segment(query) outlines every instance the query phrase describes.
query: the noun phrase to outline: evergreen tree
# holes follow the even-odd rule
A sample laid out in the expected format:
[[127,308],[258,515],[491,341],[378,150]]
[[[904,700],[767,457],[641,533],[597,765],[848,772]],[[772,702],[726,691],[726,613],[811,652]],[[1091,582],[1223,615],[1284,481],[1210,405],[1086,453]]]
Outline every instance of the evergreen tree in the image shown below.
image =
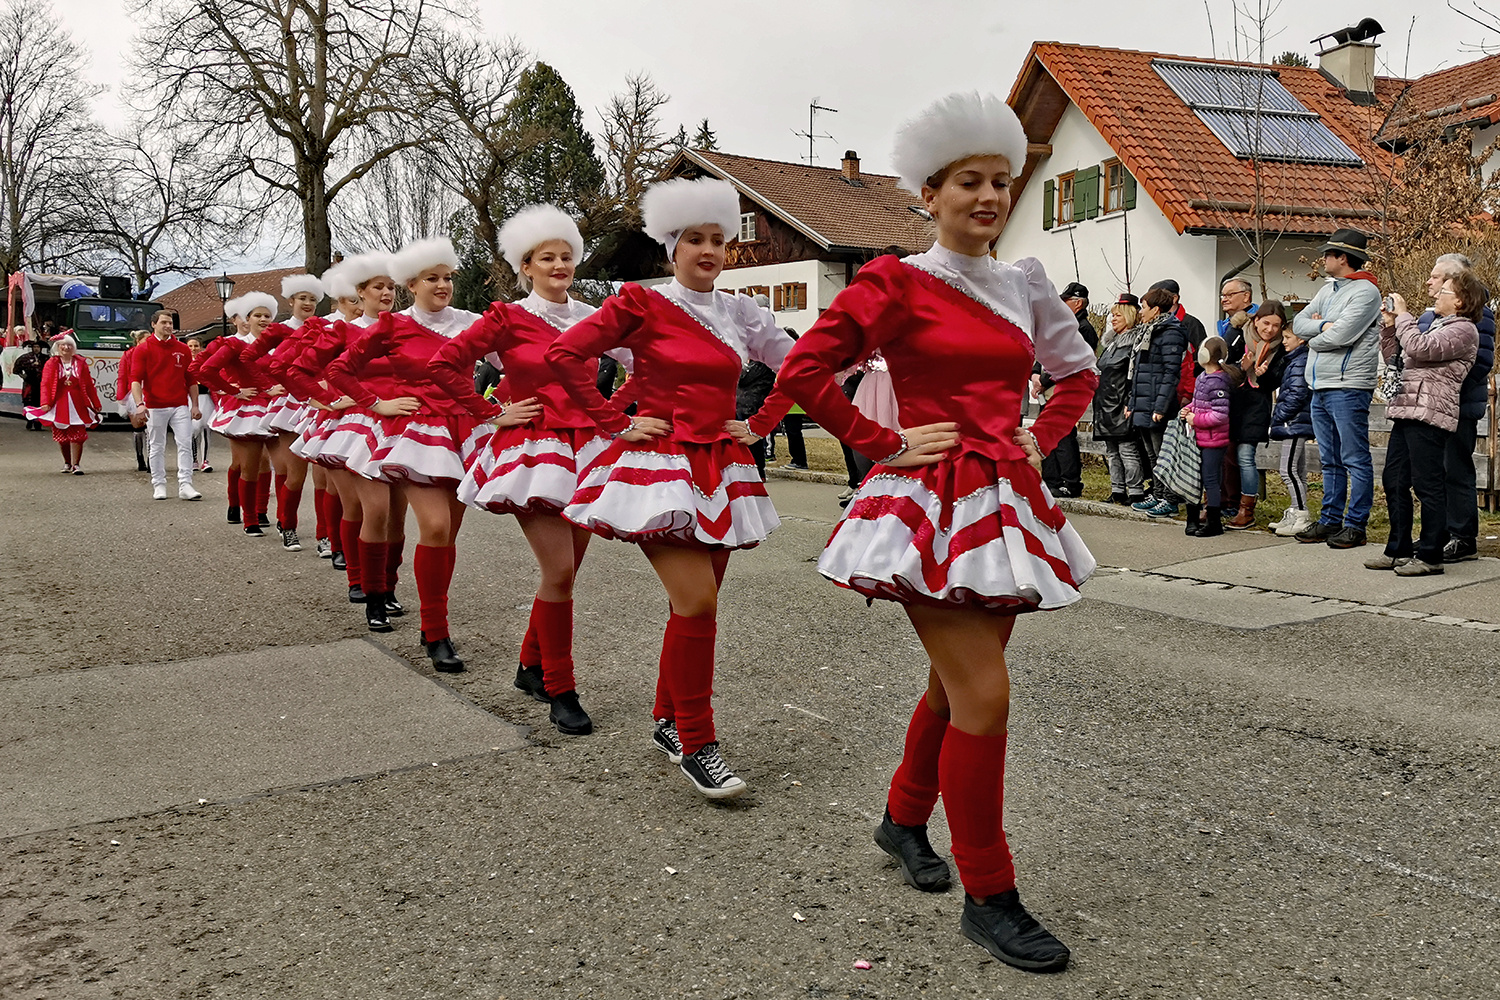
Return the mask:
[[671,145],[678,149],[685,148],[689,146],[689,138],[684,125],[680,125],[678,130],[671,141]]
[[507,182],[506,210],[512,211],[528,203],[551,203],[576,216],[598,196],[606,178],[603,165],[595,153],[593,139],[584,128],[581,111],[567,82],[547,63],[537,62],[522,73],[515,95],[507,106],[507,123],[519,150]]
[[716,133],[709,128],[709,119],[705,118],[701,122],[697,131],[692,140],[692,148],[706,150],[717,150]]
[[1295,67],[1310,67],[1310,61],[1306,55],[1289,49],[1273,59],[1271,64],[1275,65]]

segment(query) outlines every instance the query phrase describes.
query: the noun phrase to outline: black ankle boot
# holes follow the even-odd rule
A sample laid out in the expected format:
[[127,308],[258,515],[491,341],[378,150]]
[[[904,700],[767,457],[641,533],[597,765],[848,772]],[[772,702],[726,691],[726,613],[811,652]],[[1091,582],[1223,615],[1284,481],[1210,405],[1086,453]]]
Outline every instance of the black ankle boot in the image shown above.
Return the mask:
[[888,808],[874,835],[874,842],[899,864],[904,881],[923,892],[945,892],[951,885],[951,871],[946,861],[935,852],[928,839],[926,826],[905,826],[897,824],[892,820]]
[[339,551],[332,554],[331,567],[337,571],[344,571],[348,568],[343,551]]
[[367,625],[370,631],[382,633],[392,632],[393,628],[386,613],[384,599],[386,595],[378,593],[367,594],[365,602]]
[[593,730],[592,720],[581,706],[576,690],[570,690],[552,697],[549,715],[550,720],[562,734],[578,736],[591,734]]
[[360,586],[356,585],[351,585],[348,589],[348,599],[351,604],[360,604],[365,603],[367,596]]
[[227,510],[227,523],[232,524],[240,524],[242,520],[241,515],[241,509],[237,506],[230,506]]
[[1065,968],[1071,955],[1069,949],[1030,914],[1022,905],[1017,891],[1013,889],[990,898],[982,906],[966,896],[960,928],[966,937],[983,947],[999,960],[1020,969],[1038,972],[1058,972]]
[[394,593],[387,593],[385,605],[388,617],[395,618],[404,617],[404,607],[395,597]]
[[550,703],[551,698],[546,694],[542,667],[538,665],[528,666],[524,664],[518,664],[514,685],[517,689],[522,691],[535,700],[542,703]]
[[466,668],[464,663],[457,655],[450,638],[446,637],[430,642],[425,641],[424,635],[424,645],[426,653],[436,671],[450,673],[464,672]]
[[1199,504],[1186,504],[1186,525],[1184,533],[1189,537],[1195,537],[1199,535],[1201,527],[1201,513],[1202,509]]
[[1224,531],[1221,520],[1221,507],[1211,506],[1206,508],[1207,517],[1204,524],[1197,533],[1197,537],[1209,537],[1222,535]]

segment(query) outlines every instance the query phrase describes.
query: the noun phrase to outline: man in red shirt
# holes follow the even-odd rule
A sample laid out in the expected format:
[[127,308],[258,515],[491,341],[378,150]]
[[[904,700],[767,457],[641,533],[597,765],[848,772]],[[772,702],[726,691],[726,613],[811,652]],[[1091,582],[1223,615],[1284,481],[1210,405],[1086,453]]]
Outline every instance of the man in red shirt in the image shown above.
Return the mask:
[[150,471],[146,459],[144,414],[138,416],[131,389],[133,380],[131,366],[132,353],[139,344],[151,335],[148,330],[134,330],[132,334],[132,346],[124,351],[119,360],[115,399],[123,409],[124,415],[129,418],[133,429],[134,443],[139,471]]
[[196,386],[189,372],[191,351],[173,336],[173,315],[163,309],[153,316],[151,335],[133,350],[131,360],[132,396],[136,406],[147,411],[148,462],[153,486],[153,499],[167,499],[165,459],[166,434],[170,427],[177,446],[178,498],[184,500],[201,500],[202,494],[193,488],[193,421],[200,416]]

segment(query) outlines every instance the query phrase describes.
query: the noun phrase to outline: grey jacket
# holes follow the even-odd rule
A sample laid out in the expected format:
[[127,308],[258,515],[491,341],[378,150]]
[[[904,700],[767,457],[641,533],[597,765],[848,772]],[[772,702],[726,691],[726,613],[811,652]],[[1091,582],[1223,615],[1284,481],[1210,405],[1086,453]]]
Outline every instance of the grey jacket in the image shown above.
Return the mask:
[[1307,385],[1314,391],[1326,389],[1356,389],[1374,392],[1380,368],[1381,296],[1376,284],[1363,278],[1342,278],[1329,281],[1292,322],[1297,337],[1307,341],[1310,350],[1306,373]]
[[1479,341],[1478,329],[1470,319],[1454,316],[1437,319],[1425,332],[1420,330],[1417,319],[1407,312],[1397,315],[1395,325],[1382,330],[1382,352],[1388,357],[1395,354],[1399,346],[1404,358],[1400,390],[1387,406],[1387,415],[1392,419],[1416,420],[1451,432],[1456,429],[1459,417],[1461,388],[1475,360]]

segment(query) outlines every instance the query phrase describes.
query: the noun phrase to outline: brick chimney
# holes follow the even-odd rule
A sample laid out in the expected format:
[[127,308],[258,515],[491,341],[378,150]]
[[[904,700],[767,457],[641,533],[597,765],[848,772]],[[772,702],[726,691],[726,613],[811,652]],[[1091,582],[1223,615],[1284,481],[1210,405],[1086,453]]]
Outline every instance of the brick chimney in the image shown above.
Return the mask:
[[857,152],[852,150],[847,150],[842,160],[842,174],[844,179],[853,185],[862,186],[859,169],[860,162]]

